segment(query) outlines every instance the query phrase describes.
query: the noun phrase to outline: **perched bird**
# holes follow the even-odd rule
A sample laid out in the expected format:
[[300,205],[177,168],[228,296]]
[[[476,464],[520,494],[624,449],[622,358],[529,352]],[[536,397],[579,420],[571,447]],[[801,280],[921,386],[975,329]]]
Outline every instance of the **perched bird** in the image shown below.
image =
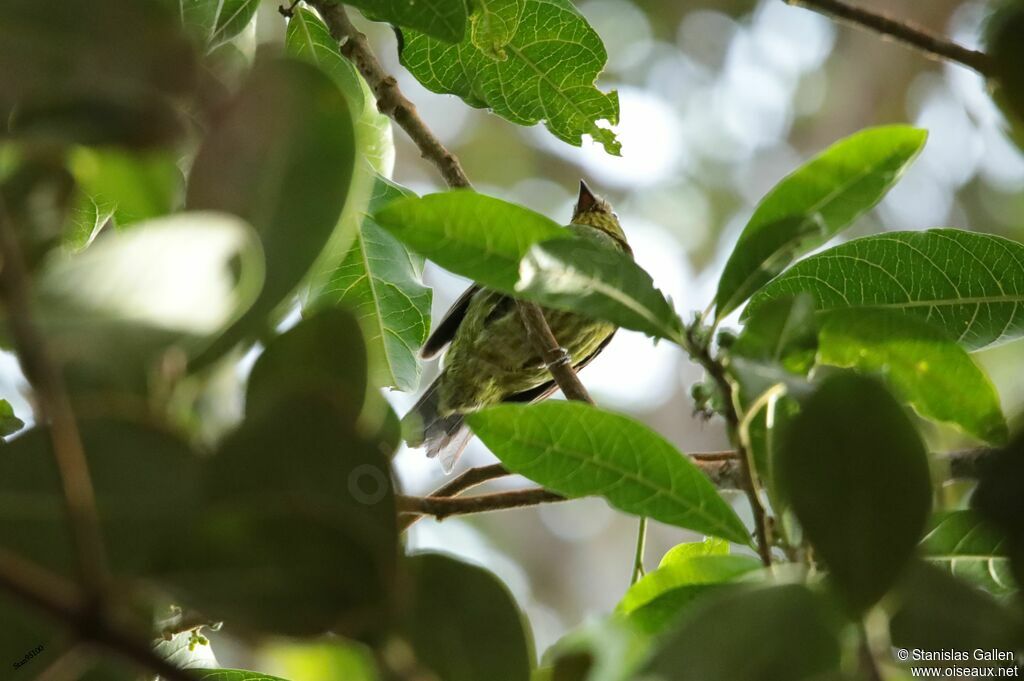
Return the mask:
[[[439,457],[446,471],[450,470],[472,436],[464,422],[465,414],[502,402],[536,402],[552,394],[557,388],[527,332],[514,299],[476,284],[464,292],[442,319],[421,349],[421,357],[430,359],[450,343],[442,372],[402,420],[403,435],[411,447],[425,446],[429,457]],[[613,324],[588,318],[566,311],[544,309],[544,314],[555,336],[578,371],[603,350],[617,329]],[[579,237],[596,240],[610,248],[633,255],[617,216],[606,201],[597,196],[581,180],[579,196],[568,228]]]

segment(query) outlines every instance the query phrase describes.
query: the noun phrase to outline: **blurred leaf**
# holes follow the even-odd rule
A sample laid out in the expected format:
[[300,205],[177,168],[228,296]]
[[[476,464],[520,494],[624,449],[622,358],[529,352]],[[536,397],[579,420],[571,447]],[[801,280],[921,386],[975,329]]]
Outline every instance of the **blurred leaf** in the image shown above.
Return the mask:
[[258,672],[227,669],[215,669],[213,670],[196,670],[192,672],[192,677],[198,681],[287,681],[279,677],[266,675]]
[[730,551],[729,542],[716,537],[706,537],[702,542],[688,542],[679,544],[671,548],[663,557],[659,565],[659,569],[679,562],[683,562],[695,557],[729,555]]
[[274,408],[284,400],[297,395],[317,395],[353,420],[360,414],[367,391],[366,353],[359,325],[347,311],[336,309],[325,309],[301,321],[283,334],[273,339],[256,361],[250,374],[246,395],[246,419],[273,418]]
[[943,331],[919,319],[887,309],[859,309],[834,310],[824,315],[819,342],[818,362],[868,372],[878,372],[897,396],[909,403],[924,417],[957,425],[964,431],[984,441],[998,443],[1005,442],[1008,434],[998,395],[989,378],[965,350],[948,337]]
[[954,511],[934,515],[930,528],[921,543],[922,555],[927,561],[945,569],[952,575],[960,578],[997,596],[1010,593],[1017,590],[1011,574],[1004,537],[973,511]]
[[806,292],[813,295],[818,312],[857,307],[889,309],[925,320],[940,328],[971,350],[1024,336],[1024,245],[1000,237],[950,229],[937,229],[921,232],[894,232],[852,240],[810,257],[797,264],[759,291],[750,301],[744,316],[754,315],[769,299]]
[[1024,583],[1024,434],[1017,434],[1007,446],[988,455],[982,461],[977,488],[971,499],[972,507],[998,531],[1002,532],[1007,540],[1007,552],[1011,559],[1011,567],[1018,584]]
[[984,41],[993,71],[988,83],[995,102],[1000,106],[1008,121],[1012,137],[1020,148],[1024,148],[1024,73],[1020,68],[1024,55],[1020,37],[1024,32],[1024,3],[1019,0],[1005,0],[999,3],[993,3],[993,10],[987,19],[984,29]]
[[860,613],[886,593],[903,570],[923,532],[931,504],[930,476],[925,448],[912,422],[892,395],[876,380],[846,372],[828,377],[802,405],[802,409],[783,434],[775,462],[776,481],[816,552],[827,566],[833,582],[849,608]]
[[165,152],[131,153],[114,149],[99,150],[81,147],[70,152],[68,164],[79,189],[78,212],[85,219],[76,222],[71,235],[79,234],[79,238],[73,238],[71,246],[81,248],[92,239],[84,239],[80,236],[92,237],[100,216],[113,217],[118,227],[171,213],[180,201],[183,189],[183,176],[176,163],[173,155]]
[[220,667],[208,640],[197,631],[187,631],[173,635],[169,640],[157,639],[153,646],[153,652],[162,659],[181,669],[214,669]]
[[529,250],[520,265],[520,279],[516,287],[516,294],[549,307],[573,311],[586,316],[606,320],[623,327],[643,332],[651,336],[682,342],[682,322],[662,292],[654,287],[651,277],[627,255],[607,244],[584,237],[558,239],[537,244]]
[[749,545],[749,534],[741,521],[699,469],[662,437],[636,420],[582,403],[553,401],[530,405],[500,405],[469,415],[467,419],[474,432],[510,470],[568,497],[600,495],[622,511]]
[[600,37],[568,0],[524,0],[520,21],[514,34],[502,48],[506,59],[493,59],[491,48],[481,49],[474,42],[471,34],[456,45],[448,44],[412,30],[403,30],[400,45],[401,63],[428,89],[438,93],[459,95],[470,106],[487,109],[518,125],[531,126],[543,120],[551,133],[569,144],[580,146],[583,134],[588,134],[610,154],[619,155],[621,146],[611,129],[597,125],[602,120],[613,126],[620,120],[617,92],[605,93],[596,88],[595,82],[607,60],[607,54]]
[[177,0],[180,16],[185,28],[203,44],[208,52],[229,41],[246,28],[255,15],[261,0]]
[[475,47],[497,59],[506,59],[507,55],[504,48],[516,35],[527,0],[469,0],[472,11],[470,17],[472,42]]
[[0,114],[9,135],[50,139],[70,143],[151,146],[174,141],[184,129],[174,103],[190,93],[196,83],[196,55],[174,16],[163,3],[132,0],[6,0],[0,4],[0,73],[4,73],[4,86],[0,92]]
[[528,681],[534,663],[533,640],[525,618],[506,586],[489,571],[440,554],[425,553],[411,556],[406,562],[412,581],[412,603],[402,622],[402,632],[414,648],[417,660],[445,681]]
[[[81,419],[79,426],[95,492],[106,552],[115,576],[146,575],[162,552],[176,545],[190,530],[190,516],[200,497],[200,460],[183,440],[152,426],[121,419]],[[67,513],[48,429],[37,427],[8,442],[0,459],[0,545],[70,577],[77,576],[77,563],[67,521]]]
[[658,634],[664,631],[689,607],[700,597],[762,567],[760,560],[749,556],[715,555],[695,555],[683,558],[678,556],[648,574],[632,585],[618,605],[617,610],[627,616],[645,633]]
[[725,591],[704,600],[688,613],[678,627],[664,637],[648,668],[651,678],[680,681],[800,681],[838,668],[840,659],[838,638],[839,621],[817,595],[800,584],[764,588]]
[[379,630],[390,619],[397,555],[396,513],[388,463],[373,444],[359,437],[352,423],[322,398],[310,395],[283,399],[269,416],[247,421],[223,442],[209,465],[201,522],[192,527],[187,542],[174,548],[162,572],[163,580],[184,604],[243,629],[297,636],[319,634],[329,629],[343,636],[364,636]]
[[66,222],[73,212],[74,179],[65,167],[61,153],[41,149],[36,151],[26,147],[20,149],[8,144],[11,154],[11,167],[4,173],[0,182],[0,205],[3,209],[2,217],[14,230],[27,267],[31,273],[47,254],[60,245]]
[[5,399],[0,399],[0,437],[5,437],[17,432],[24,427],[25,423],[15,415],[13,408],[9,402]]
[[716,319],[721,320],[796,259],[831,238],[876,204],[897,181],[925,143],[927,131],[907,126],[896,125],[865,129],[836,143],[785,178],[762,200],[738,240],[722,274],[716,296]]
[[[1020,617],[1015,613],[1002,607],[996,600],[936,567],[914,561],[898,588],[895,611],[889,624],[893,644],[907,649],[972,651],[976,649],[989,650],[1016,650],[1020,648]],[[963,666],[980,667],[985,665],[971,659],[958,665],[955,661],[944,661],[943,666]]]
[[447,43],[454,43],[462,40],[466,29],[467,13],[465,0],[436,0],[429,2],[417,2],[413,0],[347,0],[347,4],[360,8],[372,20],[390,23],[400,27],[415,29]]
[[192,168],[188,187],[187,204],[190,208],[223,210],[244,217],[258,231],[266,257],[266,279],[259,297],[244,318],[234,325],[196,364],[203,366],[264,325],[269,314],[294,290],[329,243],[340,248],[340,241],[348,242],[349,234],[335,234],[352,175],[355,154],[352,122],[344,95],[321,70],[297,60],[279,58],[258,61],[245,85],[205,139]]
[[534,243],[550,239],[569,238],[573,234],[546,217],[521,206],[466,190],[455,190],[421,197],[408,197],[391,201],[373,216],[378,225],[389,231],[414,250],[453,272],[504,291],[513,292],[519,277],[520,261]]
[[[544,654],[545,661],[551,663],[549,676],[544,678],[553,681],[633,681],[646,658],[650,645],[650,638],[639,632],[631,622],[620,617],[614,616],[586,623],[567,634]],[[536,673],[533,681],[538,681]]]
[[[415,390],[419,382],[421,368],[416,352],[426,339],[430,323],[431,290],[422,284],[422,258],[410,253],[404,245],[367,215],[362,221],[352,249],[332,273],[324,288],[315,292],[305,306],[307,310],[339,305],[354,309],[365,330],[371,362],[371,382],[378,387],[393,387],[407,391]],[[370,205],[371,214],[393,200],[409,193],[378,175]]]
[[300,681],[308,679],[318,681],[377,681],[378,677],[372,653],[365,647],[344,639],[333,637],[317,642],[276,642],[261,648],[258,655],[261,668]]
[[747,319],[742,330],[728,351],[730,355],[742,357],[754,361],[780,365],[784,369],[795,374],[806,376],[814,363],[818,344],[817,324],[814,318],[814,301],[808,294],[800,294],[792,297],[780,297],[769,301]]
[[144,387],[153,362],[173,344],[188,352],[199,352],[216,333],[240,317],[257,297],[262,281],[262,257],[252,231],[235,216],[192,211],[141,223],[128,231],[108,235],[77,255],[55,252],[43,266],[35,284],[37,322],[47,337],[54,356],[60,359],[73,382],[84,388],[113,385]]

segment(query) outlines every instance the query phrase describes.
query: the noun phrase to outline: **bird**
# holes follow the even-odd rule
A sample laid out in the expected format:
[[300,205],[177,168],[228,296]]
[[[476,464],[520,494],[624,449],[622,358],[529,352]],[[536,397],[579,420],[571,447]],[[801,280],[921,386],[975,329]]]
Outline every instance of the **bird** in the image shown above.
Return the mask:
[[[402,420],[403,437],[411,448],[425,447],[427,455],[438,459],[448,474],[473,436],[464,420],[467,414],[500,403],[530,403],[542,400],[556,391],[557,386],[530,338],[512,297],[474,283],[456,301],[437,325],[420,350],[421,359],[430,359],[448,347],[440,373]],[[610,342],[617,328],[614,324],[567,311],[541,308],[554,335],[577,371],[589,364]],[[632,257],[632,252],[617,215],[607,201],[596,195],[581,179],[578,197],[568,229],[578,238],[590,239]]]

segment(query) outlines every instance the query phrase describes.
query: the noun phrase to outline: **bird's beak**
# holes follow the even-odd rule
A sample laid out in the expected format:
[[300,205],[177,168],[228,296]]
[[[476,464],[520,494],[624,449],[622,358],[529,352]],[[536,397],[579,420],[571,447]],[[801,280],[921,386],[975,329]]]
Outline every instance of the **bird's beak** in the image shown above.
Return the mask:
[[578,199],[575,211],[576,214],[582,214],[593,210],[598,204],[598,199],[583,180],[581,179]]

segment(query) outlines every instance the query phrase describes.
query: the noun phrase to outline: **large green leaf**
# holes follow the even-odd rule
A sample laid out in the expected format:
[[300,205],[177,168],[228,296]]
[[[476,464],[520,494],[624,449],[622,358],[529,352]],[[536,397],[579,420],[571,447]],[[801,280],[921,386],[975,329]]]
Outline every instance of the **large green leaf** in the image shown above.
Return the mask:
[[[198,505],[201,481],[200,458],[182,440],[155,427],[128,420],[92,419],[79,422],[102,528],[104,544],[112,571],[120,577],[143,574],[155,564],[158,555],[175,545],[190,531],[191,511]],[[77,576],[74,549],[67,520],[67,512],[48,429],[37,427],[8,442],[0,459],[0,545],[70,577]]]
[[897,180],[923,146],[927,135],[926,131],[906,126],[885,126],[861,131],[835,144],[784,179],[762,200],[738,240],[722,274],[715,300],[717,320],[723,318],[798,257],[828,240],[877,203]]
[[505,405],[489,408],[467,417],[472,429],[509,469],[569,497],[601,495],[620,510],[674,525],[717,536],[742,544],[749,544],[749,534],[738,517],[699,469],[662,437],[634,419],[576,402],[552,401],[531,405]]
[[178,0],[179,15],[186,29],[210,51],[229,41],[242,31],[253,20],[261,0]]
[[0,73],[5,74],[0,96],[0,114],[6,135],[91,144],[114,144],[132,146],[155,146],[175,140],[186,129],[174,103],[191,94],[197,80],[196,57],[192,45],[165,3],[134,0],[6,0],[0,4]]
[[825,364],[881,374],[891,389],[924,417],[955,424],[968,433],[982,440],[998,443],[1005,442],[1008,434],[998,395],[988,377],[965,350],[939,329],[923,321],[886,309],[846,309],[825,314],[819,336],[818,362]]
[[669,681],[795,681],[814,678],[839,667],[840,651],[838,639],[840,622],[820,596],[801,585],[787,585],[766,588],[731,590],[706,599],[688,613],[676,629],[661,639],[657,651],[648,666],[648,678]]
[[347,311],[328,308],[304,319],[283,334],[273,339],[254,364],[248,380],[246,396],[246,419],[272,418],[275,407],[283,400],[295,395],[315,394],[334,404],[339,411],[354,419],[360,415],[367,391],[366,353],[359,325]]
[[412,556],[406,562],[411,578],[412,600],[401,622],[401,631],[414,648],[417,661],[446,681],[528,681],[534,662],[532,635],[523,614],[505,585],[488,571],[441,554],[426,553]]
[[922,541],[922,555],[928,561],[946,569],[951,574],[982,588],[995,595],[1003,595],[1013,592],[1018,588],[1011,574],[1005,538],[973,511],[954,511],[938,514],[933,518],[930,529]]
[[373,215],[375,221],[413,249],[449,270],[501,290],[512,292],[519,277],[520,261],[533,244],[550,239],[570,238],[573,234],[546,217],[521,206],[465,190],[457,190],[420,197],[408,197],[392,201]]
[[508,58],[503,46],[510,42],[516,34],[527,0],[468,0],[473,11],[470,17],[472,42],[476,47],[495,58],[500,59]]
[[455,43],[461,41],[466,31],[467,15],[466,0],[348,0],[347,4],[360,8],[373,20],[391,23],[401,27],[417,30],[447,43]]
[[554,136],[578,147],[585,133],[603,145],[608,153],[619,155],[620,145],[611,130],[598,124],[600,120],[616,125],[619,118],[619,104],[616,92],[604,93],[595,87],[595,80],[605,65],[607,54],[600,38],[568,0],[525,0],[515,33],[502,48],[505,59],[494,59],[492,48],[482,49],[468,35],[458,45],[447,44],[415,31],[402,31],[401,61],[424,86],[435,92],[459,95],[468,105],[488,109],[512,122],[522,125],[533,125],[543,120]]
[[860,238],[824,251],[798,263],[766,286],[751,299],[746,314],[753,314],[768,301],[779,296],[805,292],[813,295],[818,311],[862,307],[890,309],[923,319],[942,329],[971,350],[1024,335],[1024,245],[1000,237],[950,229],[938,229],[921,232],[896,232]]
[[351,181],[355,157],[354,134],[346,98],[333,81],[316,67],[294,59],[278,58],[258,62],[244,86],[206,137],[191,171],[186,202],[189,207],[222,210],[244,217],[258,232],[266,255],[266,277],[260,296],[243,320],[234,325],[198,364],[211,360],[265,324],[267,318],[296,287],[326,248],[347,248],[350,234],[335,233]]
[[775,478],[785,500],[793,510],[816,553],[829,570],[833,582],[849,609],[858,612],[869,607],[889,590],[906,565],[923,532],[931,504],[930,475],[925,447],[912,422],[892,395],[874,379],[846,372],[828,377],[802,405],[802,409],[785,430],[775,460]]
[[[422,284],[422,258],[409,252],[394,236],[381,227],[367,214],[362,220],[353,247],[332,273],[321,289],[313,292],[305,307],[308,311],[338,304],[354,310],[364,328],[371,362],[371,382],[377,386],[388,386],[408,391],[415,390],[420,378],[420,365],[416,353],[426,338],[430,322],[431,290]],[[370,206],[371,214],[394,199],[407,195],[407,191],[378,176]]]
[[663,631],[700,597],[762,567],[760,560],[750,556],[728,555],[694,555],[685,557],[677,557],[665,562],[656,570],[649,573],[632,585],[618,605],[617,610],[631,618],[645,632],[655,634]]
[[247,420],[221,444],[207,471],[201,521],[194,524],[186,541],[171,547],[159,575],[181,604],[243,629],[292,635],[311,635],[330,630],[345,636],[373,635],[390,621],[397,559],[396,513],[388,463],[374,442],[364,439],[348,417],[318,395],[295,395],[282,398],[271,416]]
[[520,279],[516,287],[517,294],[548,307],[565,309],[612,322],[619,326],[640,331],[652,336],[683,342],[682,322],[664,295],[654,285],[650,276],[627,255],[605,244],[584,238],[554,240],[537,244],[528,251],[520,266]]

